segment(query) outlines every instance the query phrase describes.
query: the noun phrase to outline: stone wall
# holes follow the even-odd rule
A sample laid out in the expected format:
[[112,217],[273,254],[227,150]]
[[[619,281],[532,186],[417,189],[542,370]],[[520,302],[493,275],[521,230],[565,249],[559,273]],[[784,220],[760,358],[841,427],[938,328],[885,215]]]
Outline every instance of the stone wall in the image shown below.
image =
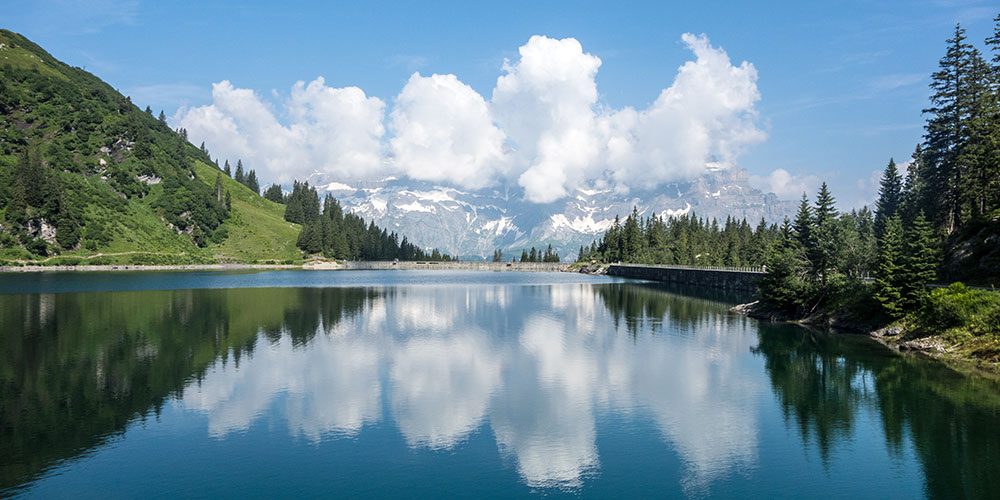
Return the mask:
[[566,270],[570,265],[566,263],[535,263],[503,262],[443,262],[421,261],[375,261],[373,262],[346,262],[346,268],[354,270],[388,270],[392,269],[405,270],[461,270],[543,272],[558,272]]
[[641,279],[688,285],[712,287],[731,290],[756,291],[757,282],[764,273],[754,270],[740,270],[706,269],[662,266],[621,265],[611,265],[608,269],[607,275],[630,278]]

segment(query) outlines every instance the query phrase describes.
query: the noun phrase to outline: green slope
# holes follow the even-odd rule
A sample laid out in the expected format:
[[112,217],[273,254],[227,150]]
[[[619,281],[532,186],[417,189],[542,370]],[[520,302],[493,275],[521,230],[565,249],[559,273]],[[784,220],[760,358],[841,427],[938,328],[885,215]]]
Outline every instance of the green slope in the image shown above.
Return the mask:
[[[191,144],[162,121],[132,104],[130,100],[90,73],[62,63],[19,34],[0,29],[0,261],[10,263],[69,264],[171,264],[231,262],[301,261],[295,242],[301,227],[283,220],[284,206],[267,201],[223,174],[222,191],[215,189],[220,171],[207,154]],[[225,204],[223,193],[229,192],[230,206]]]
[[214,186],[216,177],[220,175],[225,189],[230,193],[232,202],[230,216],[223,226],[229,234],[226,239],[209,247],[213,257],[221,262],[242,262],[246,263],[274,261],[276,263],[301,260],[303,253],[294,246],[302,226],[284,220],[285,206],[265,199],[243,185],[229,178],[212,166],[197,161],[195,167],[198,177],[208,184]]

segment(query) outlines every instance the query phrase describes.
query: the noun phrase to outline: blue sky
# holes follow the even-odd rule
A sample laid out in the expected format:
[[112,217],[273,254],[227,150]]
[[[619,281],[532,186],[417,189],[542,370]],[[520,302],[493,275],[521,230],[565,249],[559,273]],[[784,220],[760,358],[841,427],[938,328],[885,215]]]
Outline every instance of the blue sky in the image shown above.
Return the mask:
[[[903,162],[920,140],[929,91],[927,85],[956,22],[962,22],[975,44],[991,34],[1000,5],[976,1],[846,2],[630,2],[624,5],[590,2],[513,2],[473,4],[466,2],[341,3],[337,2],[239,3],[82,1],[78,2],[37,0],[6,6],[2,27],[20,32],[69,64],[85,67],[143,105],[164,110],[179,123],[186,110],[213,104],[212,84],[228,80],[235,89],[251,89],[283,124],[289,111],[282,106],[295,83],[323,77],[327,88],[359,87],[366,96],[381,99],[387,124],[397,98],[415,70],[422,75],[450,74],[489,101],[506,60],[517,64],[520,48],[534,35],[577,40],[585,53],[598,57],[596,107],[647,109],[678,75],[678,67],[694,58],[681,37],[684,33],[705,34],[711,46],[725,51],[735,68],[745,60],[754,66],[759,100],[751,105],[756,126],[767,138],[749,142],[734,159],[764,187],[773,187],[786,198],[799,186],[814,189],[819,180],[827,180],[843,206],[854,206],[873,199],[872,173],[882,170],[890,155]],[[380,140],[385,143],[400,130],[391,127]],[[225,153],[237,155],[237,145],[225,144]],[[789,176],[772,174],[778,168]]]

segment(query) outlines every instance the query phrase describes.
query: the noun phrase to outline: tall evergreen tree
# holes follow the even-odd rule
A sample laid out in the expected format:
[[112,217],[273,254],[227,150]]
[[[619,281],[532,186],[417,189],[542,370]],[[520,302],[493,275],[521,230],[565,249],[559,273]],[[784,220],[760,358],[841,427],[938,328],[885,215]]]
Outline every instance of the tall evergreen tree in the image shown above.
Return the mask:
[[875,297],[882,305],[887,314],[893,317],[901,317],[904,312],[902,296],[903,280],[903,229],[899,216],[893,216],[887,223],[880,245],[879,257],[875,275]]
[[900,293],[903,307],[913,309],[919,306],[922,299],[926,294],[926,285],[936,278],[937,254],[934,242],[934,231],[932,226],[921,211],[910,225],[903,228],[903,240],[900,287]]
[[241,159],[238,159],[237,165],[236,167],[234,179],[241,184],[245,184],[245,175],[246,177]]
[[255,170],[251,169],[245,179],[245,185],[250,189],[256,194],[259,194],[260,189],[258,181],[256,175]]
[[224,168],[224,172],[228,177],[232,178],[232,173],[230,165],[227,158],[227,160],[225,160]]
[[794,220],[793,226],[795,237],[802,248],[808,250],[813,247],[812,233],[812,229],[814,221],[812,214],[812,210],[807,195],[803,193],[797,213]]
[[970,94],[970,83],[973,48],[966,40],[965,30],[957,23],[953,37],[947,40],[948,48],[945,55],[939,62],[939,70],[933,74],[930,87],[934,91],[930,99],[932,106],[923,111],[931,116],[926,125],[924,161],[928,162],[926,166],[930,174],[926,180],[934,198],[931,207],[939,207],[934,217],[948,234],[955,230],[961,222],[961,201],[960,190],[967,168],[960,160],[962,147],[968,137],[968,118],[974,97]]
[[822,285],[825,287],[830,270],[835,266],[835,258],[838,246],[838,236],[836,220],[837,212],[834,199],[824,181],[817,196],[813,218],[812,237],[813,246],[808,254],[813,266],[813,270],[820,278]]
[[900,206],[902,194],[903,181],[899,173],[894,161],[891,157],[881,179],[880,184],[879,198],[876,203],[876,214],[874,224],[875,237],[882,237],[887,221],[898,213]]
[[284,203],[284,195],[280,185],[276,184],[272,184],[271,186],[266,189],[263,195],[265,199],[272,201],[276,203]]

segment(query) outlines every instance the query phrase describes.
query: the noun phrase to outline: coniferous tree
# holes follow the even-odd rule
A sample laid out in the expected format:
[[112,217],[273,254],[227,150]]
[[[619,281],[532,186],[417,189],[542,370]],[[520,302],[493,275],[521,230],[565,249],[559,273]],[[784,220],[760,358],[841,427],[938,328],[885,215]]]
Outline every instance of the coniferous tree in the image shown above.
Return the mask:
[[163,123],[164,125],[166,122],[166,118],[163,110],[161,110],[158,117],[159,122]]
[[250,189],[256,194],[259,194],[260,189],[258,181],[256,175],[255,170],[251,169],[247,175],[245,179],[245,185]]
[[273,202],[278,203],[284,203],[284,195],[280,185],[276,184],[272,184],[269,188],[266,189],[263,195],[264,198]]
[[227,160],[225,160],[224,168],[224,172],[227,176],[228,177],[232,178],[232,173],[230,165],[227,158]]
[[813,272],[820,277],[821,282],[825,287],[830,270],[835,264],[835,258],[837,251],[837,234],[835,201],[829,191],[826,183],[824,181],[817,196],[813,218],[813,225],[811,229],[813,245],[808,254],[813,267]]
[[812,212],[807,195],[803,193],[799,208],[794,220],[793,226],[795,237],[803,249],[811,250],[813,246],[812,235],[813,219]]
[[920,305],[922,299],[926,294],[926,285],[936,278],[937,254],[934,242],[934,231],[932,226],[921,211],[911,224],[907,225],[903,230],[903,239],[900,292],[903,307],[912,309]]
[[960,161],[963,145],[968,137],[968,123],[966,118],[970,115],[974,97],[970,94],[972,71],[973,47],[966,42],[965,30],[957,23],[953,37],[947,40],[948,48],[945,55],[939,62],[940,69],[932,75],[931,87],[934,92],[930,98],[932,106],[923,111],[931,116],[926,126],[924,150],[925,171],[930,174],[926,178],[931,199],[928,206],[938,209],[934,217],[948,234],[957,228],[962,218],[960,186],[963,184],[967,166]]
[[874,225],[875,236],[878,238],[882,236],[887,221],[898,213],[900,206],[902,194],[903,181],[898,171],[894,161],[891,157],[889,163],[884,172],[880,182],[879,198],[876,203],[876,213]]
[[528,262],[529,256],[527,250],[522,250],[522,253],[519,261],[523,263],[524,262]]
[[245,174],[242,162],[240,158],[238,160],[235,172],[234,180],[241,184],[245,184],[246,179],[245,178]]
[[903,313],[903,248],[903,228],[898,214],[889,219],[879,246],[879,257],[875,275],[875,297],[882,305],[887,314],[892,317],[901,317]]

